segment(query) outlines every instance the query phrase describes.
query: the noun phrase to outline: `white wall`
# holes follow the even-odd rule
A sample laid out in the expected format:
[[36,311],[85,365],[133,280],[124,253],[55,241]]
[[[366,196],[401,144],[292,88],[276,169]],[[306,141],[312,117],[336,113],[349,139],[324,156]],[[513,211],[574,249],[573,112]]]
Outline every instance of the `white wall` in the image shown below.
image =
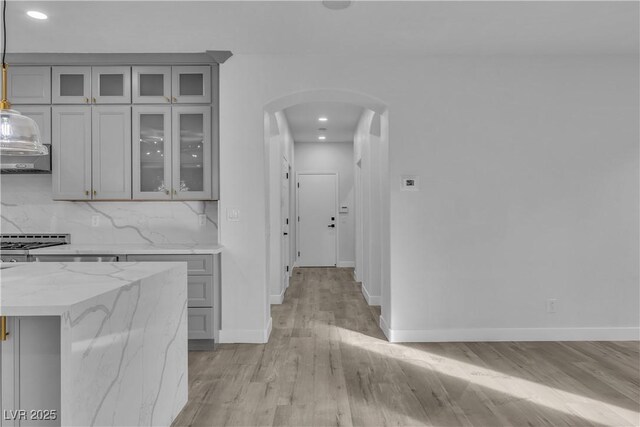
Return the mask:
[[[189,202],[185,201],[157,202],[69,202],[52,200],[52,176],[46,174],[28,175],[17,175],[7,174],[0,176],[1,188],[1,212],[0,231],[5,234],[14,233],[71,233],[71,242],[79,244],[100,242],[105,244],[124,243],[163,244],[161,243],[216,243],[218,239],[218,202]],[[198,217],[203,213],[207,220],[202,225]],[[98,226],[92,226],[92,217],[98,218]]]
[[[386,301],[383,288],[382,308],[388,334],[395,340],[614,338],[636,336],[639,322],[638,267],[638,56],[498,56],[409,58],[351,57],[336,58],[317,56],[236,55],[221,67],[221,208],[240,207],[241,222],[223,222],[221,238],[226,250],[223,257],[222,328],[240,337],[267,332],[269,317],[265,265],[265,195],[260,181],[264,179],[263,110],[266,103],[295,92],[321,88],[344,89],[369,94],[384,101],[389,109],[390,264],[390,293]],[[422,188],[420,192],[399,192],[400,175],[419,174]],[[558,313],[546,314],[544,304],[549,297],[558,299]]]
[[[281,192],[283,162],[287,162],[293,166],[293,141],[287,119],[283,112],[277,112],[271,115],[270,125],[270,135],[269,142],[266,148],[269,154],[269,160],[266,166],[268,171],[268,197],[270,205],[267,214],[267,221],[269,225],[267,237],[269,248],[267,253],[270,296],[269,300],[271,304],[281,304],[284,297],[285,287],[284,275],[288,275],[283,268],[282,241],[283,226],[281,222],[282,215],[281,206],[282,190]],[[290,242],[295,238],[295,230],[289,234]],[[293,260],[289,253],[289,265],[293,267]],[[291,176],[290,183],[294,181]],[[292,201],[289,208],[292,209]],[[289,217],[293,218],[290,212]]]
[[294,153],[296,165],[296,172],[320,172],[333,171],[338,172],[339,184],[339,206],[348,206],[349,213],[338,213],[338,232],[339,236],[338,247],[338,267],[353,267],[355,263],[355,222],[354,197],[353,142],[295,142],[294,147]]

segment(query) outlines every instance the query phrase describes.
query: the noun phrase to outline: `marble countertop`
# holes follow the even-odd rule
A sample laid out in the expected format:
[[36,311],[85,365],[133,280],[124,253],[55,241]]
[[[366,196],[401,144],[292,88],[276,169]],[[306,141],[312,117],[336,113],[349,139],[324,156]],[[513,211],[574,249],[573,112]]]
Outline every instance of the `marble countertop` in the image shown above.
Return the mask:
[[50,262],[52,263],[16,263],[9,266],[3,265],[0,271],[0,315],[13,316],[34,316],[61,315],[77,304],[84,303],[111,291],[128,286],[143,279],[167,272],[176,268],[184,268],[183,263],[80,263],[76,262],[64,263]]
[[217,254],[222,252],[223,246],[215,244],[69,244],[31,250],[29,252],[30,255],[35,255],[93,254],[107,255],[148,254]]

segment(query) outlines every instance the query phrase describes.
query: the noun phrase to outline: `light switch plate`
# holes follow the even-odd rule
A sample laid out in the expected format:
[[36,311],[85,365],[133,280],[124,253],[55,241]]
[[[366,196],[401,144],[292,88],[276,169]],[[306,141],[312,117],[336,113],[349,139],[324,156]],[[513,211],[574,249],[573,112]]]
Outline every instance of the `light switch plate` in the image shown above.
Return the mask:
[[401,176],[401,190],[404,191],[419,191],[419,177],[414,175],[403,175],[405,176]]

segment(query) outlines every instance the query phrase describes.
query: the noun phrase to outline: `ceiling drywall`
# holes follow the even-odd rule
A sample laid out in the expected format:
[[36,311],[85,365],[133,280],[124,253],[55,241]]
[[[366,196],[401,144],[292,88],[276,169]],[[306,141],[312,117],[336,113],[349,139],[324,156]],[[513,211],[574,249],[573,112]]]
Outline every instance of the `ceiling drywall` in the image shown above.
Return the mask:
[[[356,105],[344,103],[308,103],[295,105],[284,110],[293,138],[295,142],[316,142],[320,143],[333,142],[352,142],[363,108]],[[317,120],[321,117],[326,117],[328,121],[324,122]],[[326,136],[325,140],[318,140],[319,135]],[[327,130],[318,130],[323,127]]]
[[[207,50],[230,50],[237,54],[391,54],[414,55],[437,54],[543,54],[638,53],[638,2],[536,2],[502,1],[442,2],[356,1],[346,10],[331,10],[323,6],[321,1],[276,2],[216,1],[69,1],[10,1],[8,11],[10,52],[195,52]],[[48,21],[38,21],[24,15],[27,10],[41,10],[49,15]]]

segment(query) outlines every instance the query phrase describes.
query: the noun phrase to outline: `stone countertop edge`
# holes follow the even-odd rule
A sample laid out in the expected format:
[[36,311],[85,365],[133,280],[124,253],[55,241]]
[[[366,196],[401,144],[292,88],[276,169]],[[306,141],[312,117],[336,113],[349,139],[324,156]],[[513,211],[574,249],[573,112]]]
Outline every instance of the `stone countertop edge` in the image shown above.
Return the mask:
[[72,254],[83,255],[177,255],[202,254],[220,254],[223,250],[223,246],[216,244],[69,244],[31,250],[29,252],[30,255],[68,255]]

